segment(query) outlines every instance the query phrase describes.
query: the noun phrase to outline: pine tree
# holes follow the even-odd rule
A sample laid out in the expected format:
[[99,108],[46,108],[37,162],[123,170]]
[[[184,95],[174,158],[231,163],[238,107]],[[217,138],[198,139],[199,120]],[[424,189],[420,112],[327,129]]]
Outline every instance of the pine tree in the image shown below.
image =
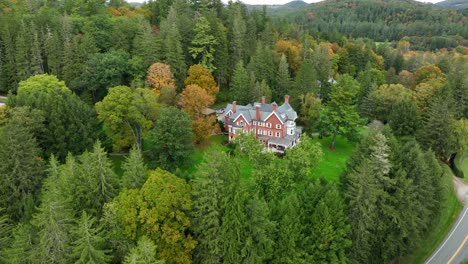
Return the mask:
[[232,69],[234,69],[238,62],[242,60],[243,61],[245,57],[245,47],[244,45],[246,37],[246,24],[240,9],[240,5],[236,5],[232,11],[233,12],[229,32],[230,32],[229,36],[231,37],[230,41],[231,45],[230,44],[231,50],[231,57],[230,55],[231,60],[230,64]]
[[329,51],[329,47],[325,44],[318,46],[314,52],[312,62],[313,60],[313,66],[317,75],[317,79],[320,83],[320,97],[326,100],[328,99],[328,95],[330,91],[330,85],[329,80],[332,75],[332,67],[333,65]]
[[38,209],[38,211],[34,216],[32,223],[38,230],[38,234],[39,244],[35,247],[37,259],[41,263],[65,263],[70,250],[70,236],[69,231],[73,222],[73,215],[67,199],[64,195],[63,191],[63,187],[60,183],[60,169],[57,160],[52,156],[50,160],[49,171],[49,176],[45,181],[42,190],[41,204]]
[[195,26],[195,35],[191,42],[191,46],[189,50],[192,56],[196,63],[200,64],[211,71],[216,70],[214,63],[214,59],[215,48],[218,43],[213,34],[212,36],[209,22],[205,17],[201,16],[199,20]]
[[199,175],[194,182],[193,189],[193,203],[192,216],[193,230],[198,243],[197,247],[194,253],[194,262],[211,264],[220,263],[222,259],[222,255],[223,251],[221,235],[221,228],[223,215],[222,202],[224,187],[227,178],[230,173],[235,173],[234,168],[228,156],[222,152],[221,156],[218,152],[211,151],[206,154],[206,158],[207,162],[203,164],[199,171]]
[[30,67],[32,75],[43,74],[44,72],[44,68],[42,56],[41,51],[41,43],[39,43],[39,39],[37,31],[34,25],[31,25],[32,34],[31,53],[31,59],[30,63],[31,63]]
[[[40,151],[36,139],[33,134],[32,128],[35,126],[34,117],[40,122],[42,116],[36,116],[37,112],[33,112],[28,109],[18,108],[13,114],[9,121],[5,126],[0,128],[0,161],[0,176],[0,189],[0,205],[5,211],[11,220],[16,222],[20,220],[24,217],[28,218],[30,213],[34,207],[33,201],[36,199],[44,174],[44,165],[40,158]],[[21,112],[20,109],[26,110]]]
[[288,264],[301,263],[305,253],[301,245],[301,241],[304,239],[303,228],[301,221],[300,211],[301,205],[296,194],[293,193],[286,196],[276,204],[276,208],[274,211],[274,218],[277,223],[277,228],[275,234],[275,241],[272,260],[272,263],[277,264],[281,263]]
[[313,62],[309,60],[305,60],[302,64],[299,69],[298,73],[295,79],[295,85],[294,93],[290,95],[294,98],[299,98],[299,96],[308,93],[319,94],[320,92],[317,80],[317,75],[313,66]]
[[121,185],[123,190],[124,188],[128,189],[139,189],[143,185],[146,180],[147,176],[147,168],[144,163],[142,155],[140,151],[136,147],[132,147],[130,151],[128,156],[122,166],[124,172],[122,176],[122,180]]
[[222,219],[221,234],[220,234],[222,249],[222,256],[224,263],[240,263],[245,256],[245,254],[242,250],[244,244],[245,238],[246,212],[245,214],[246,191],[241,185],[240,178],[240,174],[237,167],[236,172],[226,176],[227,177],[225,185],[224,196],[222,199],[222,208],[224,212]]
[[245,105],[253,102],[252,93],[252,88],[254,88],[250,86],[250,80],[249,75],[244,66],[242,61],[239,61],[237,64],[233,74],[230,90],[232,97],[235,98],[238,103]]
[[143,68],[146,69],[152,64],[156,62],[160,58],[160,53],[159,48],[156,41],[156,38],[152,31],[150,24],[146,20],[142,20],[139,25],[135,36],[133,40],[133,45],[132,56],[137,56],[142,58],[144,66]]
[[1,207],[0,210],[0,260],[2,260],[3,251],[6,249],[10,241],[12,228],[13,227],[8,216],[8,215],[5,214],[3,209]]
[[270,211],[266,202],[258,198],[255,197],[250,199],[245,206],[246,214],[246,222],[245,231],[246,235],[243,249],[242,250],[244,256],[243,263],[249,263],[253,264],[260,263],[264,263],[272,257],[274,241],[273,238],[273,232],[275,228],[275,223],[270,218]]
[[50,28],[47,28],[46,38],[44,46],[47,66],[47,72],[60,78],[62,78],[63,60],[62,62],[63,56],[63,45],[57,32],[51,32]]
[[426,148],[432,148],[444,162],[448,162],[454,153],[458,151],[459,147],[457,143],[456,135],[453,133],[455,125],[455,120],[452,107],[453,103],[448,97],[442,94],[436,96],[430,106],[427,116],[424,121],[423,127],[420,132],[421,134],[419,137]]
[[184,59],[184,55],[181,43],[181,36],[177,27],[177,16],[175,11],[171,6],[167,19],[161,22],[161,30],[160,34],[161,38],[162,46],[163,61],[171,66],[171,70],[172,70],[180,86],[186,76],[187,67]]
[[71,243],[73,247],[70,256],[74,263],[80,263],[84,264],[89,263],[109,263],[111,259],[109,251],[103,249],[106,239],[103,234],[102,227],[95,225],[96,219],[87,215],[84,210],[81,217],[78,221],[77,225],[72,228],[70,232],[73,239]]
[[277,84],[275,90],[274,88],[273,99],[274,97],[277,101],[278,100],[289,93],[292,84],[289,70],[289,66],[285,55],[283,54],[280,61],[278,70],[277,75]]
[[94,146],[92,152],[86,152],[79,157],[80,167],[79,175],[74,183],[75,189],[74,203],[76,207],[75,213],[83,210],[94,216],[100,216],[102,212],[102,208],[105,203],[111,201],[118,192],[118,185],[117,178],[112,168],[112,164],[103,148],[98,140]]
[[137,246],[133,248],[125,258],[123,264],[162,264],[165,262],[157,260],[157,248],[153,241],[146,237],[147,236],[142,236],[138,241]]
[[276,72],[277,66],[275,62],[275,55],[273,50],[267,46],[266,46],[261,42],[257,42],[256,49],[247,67],[250,72],[253,72],[257,80],[265,80],[267,84],[271,87],[275,87],[276,81]]
[[26,79],[32,75],[31,68],[30,69],[31,47],[32,41],[31,36],[31,32],[29,32],[26,25],[24,21],[22,21],[18,31],[15,44],[16,48],[15,58],[16,68],[16,82],[18,83],[21,81]]
[[34,263],[34,251],[35,245],[33,245],[33,241],[35,234],[32,226],[28,224],[24,224],[20,223],[14,228],[13,233],[13,237],[10,242],[10,246],[3,251],[0,259],[2,259],[3,263],[10,264],[29,264]]

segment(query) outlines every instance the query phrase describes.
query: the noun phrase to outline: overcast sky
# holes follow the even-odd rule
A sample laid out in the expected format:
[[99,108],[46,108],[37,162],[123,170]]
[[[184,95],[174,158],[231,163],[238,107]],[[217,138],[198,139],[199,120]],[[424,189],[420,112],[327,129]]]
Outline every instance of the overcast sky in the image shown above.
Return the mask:
[[[283,4],[293,1],[291,0],[243,0],[241,1],[247,4]],[[442,1],[443,0],[417,0],[415,1],[423,2],[427,2],[434,3]],[[126,0],[129,2],[143,2],[146,0]],[[311,3],[321,1],[319,0],[305,0],[305,2]],[[227,0],[223,0],[223,2],[227,3],[229,1]]]

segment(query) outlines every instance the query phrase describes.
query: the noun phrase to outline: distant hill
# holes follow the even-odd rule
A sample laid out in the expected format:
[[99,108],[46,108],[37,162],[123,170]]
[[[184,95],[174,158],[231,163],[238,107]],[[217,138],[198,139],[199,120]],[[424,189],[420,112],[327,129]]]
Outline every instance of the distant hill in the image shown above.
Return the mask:
[[[313,4],[309,4],[296,9],[283,9],[271,13],[273,17],[279,18],[283,21],[293,22],[311,30],[328,34],[339,33],[348,37],[366,37],[378,41],[388,41],[399,40],[406,36],[413,37],[414,43],[419,42],[422,49],[437,49],[441,47],[453,47],[465,43],[468,38],[468,15],[459,11],[450,10],[431,4],[427,4],[411,0],[327,0]],[[457,0],[465,2],[468,0]]]
[[468,1],[466,0],[447,0],[440,2],[436,3],[437,6],[440,6],[445,8],[456,9],[464,9],[468,8]]
[[[302,8],[308,5],[306,2],[299,0],[295,0],[297,1],[292,1],[282,5],[266,5],[266,9],[267,7],[267,10],[275,12],[280,11],[294,10]],[[263,6],[265,6],[265,5],[250,5],[246,4],[246,5],[249,10],[256,9],[263,9]]]

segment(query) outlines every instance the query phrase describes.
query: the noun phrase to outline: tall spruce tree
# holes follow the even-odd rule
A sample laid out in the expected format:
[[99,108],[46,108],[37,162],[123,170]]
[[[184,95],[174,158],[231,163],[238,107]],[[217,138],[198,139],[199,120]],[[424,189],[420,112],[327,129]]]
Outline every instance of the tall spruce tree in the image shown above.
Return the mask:
[[239,61],[237,64],[233,74],[231,85],[230,89],[232,97],[236,99],[239,104],[243,104],[245,105],[252,102],[255,98],[252,98],[252,93],[253,87],[250,86],[250,80],[249,75],[242,61]]
[[187,67],[184,57],[184,53],[182,47],[181,40],[181,36],[178,29],[177,24],[177,15],[172,6],[166,19],[161,22],[161,30],[160,34],[162,45],[161,49],[162,59],[165,63],[169,64],[174,75],[178,82],[179,86],[181,86],[186,75]]
[[274,99],[278,100],[289,93],[292,84],[289,70],[289,66],[285,55],[283,54],[280,61],[277,74],[277,83],[274,90],[273,97]]
[[128,156],[122,166],[123,172],[121,184],[122,188],[131,189],[139,189],[143,185],[146,180],[147,176],[147,168],[143,160],[143,157],[140,151],[136,147],[132,147],[130,151]]
[[91,216],[89,216],[84,210],[81,217],[70,231],[73,239],[71,243],[72,245],[72,252],[70,255],[70,259],[75,263],[109,263],[111,259],[109,250],[104,250],[104,246],[106,239],[102,231],[102,227],[96,225],[96,219]]
[[31,223],[38,229],[38,243],[35,247],[35,256],[40,263],[65,263],[71,250],[70,244],[71,240],[69,232],[74,220],[68,197],[65,197],[63,191],[64,186],[61,183],[60,168],[57,160],[52,156],[50,160],[49,169],[49,176],[45,181],[42,188],[41,204]]
[[209,22],[206,17],[201,16],[199,20],[195,26],[195,35],[191,42],[190,53],[197,64],[200,64],[211,71],[216,70],[214,63],[214,56],[216,48],[215,48],[218,43],[216,39],[212,34]]

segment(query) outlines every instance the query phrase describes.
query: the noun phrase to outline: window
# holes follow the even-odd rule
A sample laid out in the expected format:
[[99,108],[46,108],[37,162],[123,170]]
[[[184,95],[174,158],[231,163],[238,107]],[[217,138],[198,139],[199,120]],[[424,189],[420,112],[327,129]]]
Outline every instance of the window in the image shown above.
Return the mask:
[[242,121],[240,121],[240,126],[244,126],[244,122]]
[[271,128],[271,123],[267,123],[268,128]]
[[272,132],[270,130],[269,132],[269,136],[272,136]]
[[280,132],[276,132],[276,137],[280,138],[278,137],[280,137]]
[[256,125],[256,121],[253,121],[253,125]]
[[257,134],[260,135],[262,134],[262,130],[259,129]]
[[267,131],[265,129],[263,132],[263,135],[267,136],[265,135],[267,135]]
[[277,124],[276,127],[277,129],[281,129],[281,125],[279,124]]

